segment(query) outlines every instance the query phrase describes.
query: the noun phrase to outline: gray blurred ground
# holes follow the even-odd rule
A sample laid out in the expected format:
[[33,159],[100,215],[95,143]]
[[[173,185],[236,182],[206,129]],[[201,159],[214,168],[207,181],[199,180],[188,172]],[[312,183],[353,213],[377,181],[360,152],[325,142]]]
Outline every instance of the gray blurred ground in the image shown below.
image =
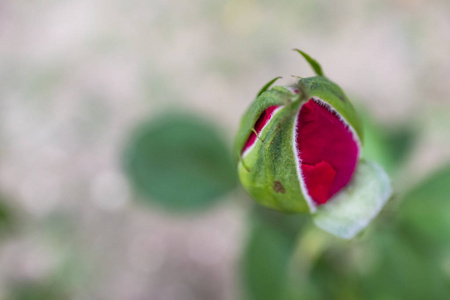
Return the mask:
[[294,82],[290,75],[309,76],[313,73],[299,56],[290,50],[295,47],[306,51],[321,62],[327,76],[339,83],[350,97],[365,107],[381,122],[389,125],[413,120],[421,135],[420,145],[402,173],[415,180],[450,158],[450,33],[450,1],[360,1],[279,1],[129,0],[0,1],[0,190],[22,217],[13,235],[0,240],[0,298],[4,298],[12,282],[24,280],[63,281],[75,299],[230,300],[238,296],[236,268],[245,233],[246,204],[239,200],[243,197],[237,192],[222,204],[200,215],[175,216],[135,203],[135,196],[121,170],[120,157],[126,137],[136,123],[173,107],[186,107],[216,121],[231,142],[241,115],[261,86],[273,77],[281,75],[285,84]]

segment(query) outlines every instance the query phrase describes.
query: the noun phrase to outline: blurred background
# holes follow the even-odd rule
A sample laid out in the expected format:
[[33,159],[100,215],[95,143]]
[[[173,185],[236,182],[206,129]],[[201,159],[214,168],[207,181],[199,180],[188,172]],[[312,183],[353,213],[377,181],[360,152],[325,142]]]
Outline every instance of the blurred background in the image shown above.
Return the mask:
[[[75,299],[186,300],[281,299],[279,279],[296,272],[293,288],[306,285],[307,296],[291,295],[289,299],[364,299],[370,299],[415,299],[427,294],[427,299],[448,299],[450,282],[450,255],[437,256],[450,242],[449,200],[450,170],[445,167],[450,158],[450,2],[446,0],[340,0],[336,1],[176,0],[95,0],[17,1],[0,0],[0,299]],[[268,80],[281,75],[280,85],[296,82],[290,75],[313,76],[312,70],[292,48],[300,48],[321,62],[325,74],[342,87],[364,116],[368,155],[390,171],[398,199],[417,199],[410,209],[391,208],[386,215],[397,225],[379,230],[378,236],[350,244],[331,239],[317,229],[306,230],[298,243],[296,229],[307,221],[260,210],[239,187],[229,153],[240,118],[259,90]],[[285,270],[293,250],[297,256],[297,271]],[[402,245],[389,228],[395,227],[408,242]],[[393,268],[375,271],[383,263]],[[346,278],[348,284],[339,284],[338,278]],[[379,253],[393,253],[389,259]]]

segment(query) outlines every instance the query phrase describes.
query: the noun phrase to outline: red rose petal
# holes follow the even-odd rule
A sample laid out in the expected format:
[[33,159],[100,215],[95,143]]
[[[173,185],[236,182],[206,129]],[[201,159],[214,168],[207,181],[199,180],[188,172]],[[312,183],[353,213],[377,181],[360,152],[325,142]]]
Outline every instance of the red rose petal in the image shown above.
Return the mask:
[[328,162],[322,161],[314,166],[306,164],[302,164],[302,169],[303,175],[307,180],[307,185],[309,194],[314,201],[318,204],[322,204],[326,203],[329,198],[330,190],[332,186],[336,176],[336,172]]
[[[263,112],[258,119],[255,124],[254,128],[258,135],[260,134],[262,130],[272,117],[274,113],[274,111],[280,106],[271,106],[264,110]],[[257,138],[255,132],[251,132],[249,137],[242,150],[242,154],[243,153],[254,144]]]
[[358,145],[348,127],[341,121],[336,113],[329,110],[323,104],[322,105],[311,99],[301,107],[298,118],[297,125],[297,146],[298,154],[301,164],[300,166],[304,181],[309,194],[317,206],[326,203],[331,197],[348,184],[356,168],[358,157]]

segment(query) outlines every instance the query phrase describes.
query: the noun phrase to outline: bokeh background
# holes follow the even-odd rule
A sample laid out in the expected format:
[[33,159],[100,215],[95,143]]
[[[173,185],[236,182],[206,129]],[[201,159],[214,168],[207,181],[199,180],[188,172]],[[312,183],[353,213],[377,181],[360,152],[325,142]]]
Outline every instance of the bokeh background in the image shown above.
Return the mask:
[[[240,271],[250,229],[249,220],[252,203],[239,187],[215,194],[214,202],[199,210],[174,211],[142,195],[127,171],[137,128],[173,111],[188,113],[211,128],[229,151],[241,116],[263,84],[276,76],[283,76],[280,85],[296,82],[291,75],[312,76],[314,72],[291,48],[300,48],[320,61],[327,76],[339,84],[365,116],[369,129],[369,154],[383,162],[395,179],[393,183],[399,194],[413,187],[450,160],[450,1],[400,0],[277,1],[235,0],[212,1],[200,0],[75,0],[43,1],[0,0],[0,201],[1,205],[0,268],[0,299],[32,299],[229,300],[242,298],[243,291]],[[215,172],[231,183],[233,176]],[[392,149],[400,149],[405,155],[400,159]],[[450,273],[450,257],[444,268]],[[439,199],[450,200],[448,194]]]

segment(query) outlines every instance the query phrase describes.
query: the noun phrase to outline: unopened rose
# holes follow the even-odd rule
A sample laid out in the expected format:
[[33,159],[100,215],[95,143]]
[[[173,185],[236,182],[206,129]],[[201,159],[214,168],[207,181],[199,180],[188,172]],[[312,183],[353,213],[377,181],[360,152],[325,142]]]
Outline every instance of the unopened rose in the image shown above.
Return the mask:
[[378,165],[361,159],[363,140],[362,124],[353,106],[341,88],[323,75],[320,65],[305,53],[297,50],[306,58],[316,72],[318,76],[300,79],[295,85],[270,87],[278,78],[271,81],[262,89],[243,117],[236,139],[234,152],[238,161],[238,173],[243,186],[254,199],[265,206],[286,212],[308,212],[313,214],[316,225],[336,235],[346,238],[351,238],[368,224],[378,213],[391,194],[389,179],[385,173]]

